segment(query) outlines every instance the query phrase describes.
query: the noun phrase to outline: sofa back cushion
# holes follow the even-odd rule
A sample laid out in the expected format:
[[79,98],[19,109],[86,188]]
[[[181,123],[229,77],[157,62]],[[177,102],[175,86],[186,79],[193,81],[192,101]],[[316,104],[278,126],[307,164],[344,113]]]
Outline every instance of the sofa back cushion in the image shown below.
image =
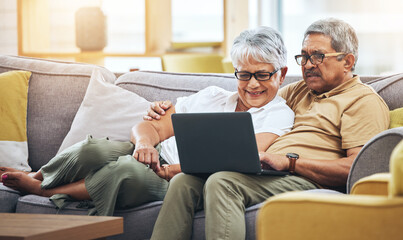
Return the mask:
[[44,60],[22,57],[0,55],[0,73],[15,70],[31,71],[32,75],[29,82],[28,95],[27,127],[28,145],[28,161],[31,168],[35,171],[50,160],[57,152],[65,136],[69,130],[75,115],[83,99],[92,72],[94,68],[100,68],[105,78],[112,83],[115,79],[115,75],[107,70],[93,65]]
[[387,104],[388,105],[390,110],[392,110],[403,107],[403,93],[402,95],[403,87],[403,73],[399,74],[394,75],[377,78],[366,83],[373,87],[384,100]]
[[[237,81],[235,78],[234,74],[188,73],[178,73],[154,71],[137,71],[128,73],[122,75],[116,80],[115,84],[121,87],[136,93],[142,96],[149,101],[166,100],[170,100],[175,103],[177,98],[181,96],[187,96],[196,92],[208,86],[215,85],[231,91],[237,91]],[[303,78],[298,75],[287,75],[282,85],[283,86],[300,80]],[[380,76],[364,76],[359,78],[365,83],[376,80]]]
[[115,84],[121,87],[137,94],[149,101],[170,100],[175,104],[177,98],[183,96],[187,96],[197,92],[200,90],[212,85],[218,86],[231,91],[236,91],[237,85],[235,78],[232,74],[214,74],[192,73],[178,73],[164,72],[142,71],[127,73],[121,76],[116,80]]

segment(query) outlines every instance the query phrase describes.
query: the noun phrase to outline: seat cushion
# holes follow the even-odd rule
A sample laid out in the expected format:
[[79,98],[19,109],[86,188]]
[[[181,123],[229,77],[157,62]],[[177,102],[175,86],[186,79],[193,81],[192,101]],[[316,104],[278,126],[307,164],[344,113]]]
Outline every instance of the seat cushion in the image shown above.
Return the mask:
[[[114,216],[119,216],[124,218],[124,234],[116,236],[116,239],[149,239],[151,236],[153,228],[159,212],[162,205],[162,201],[156,201],[134,208],[122,210],[117,210],[114,212]],[[64,209],[56,209],[56,206],[47,198],[34,195],[27,195],[19,198],[16,209],[16,213],[31,213],[54,214],[65,214],[86,215],[89,211],[84,208],[77,208],[80,203],[78,202],[72,202],[66,205]],[[246,223],[246,239],[255,239],[255,221],[257,212],[262,204],[257,204],[246,209],[246,213],[245,217]],[[205,234],[204,230],[205,226],[205,216],[204,211],[200,211],[195,214],[193,226],[193,240],[200,240],[205,239]]]
[[21,196],[19,192],[7,187],[0,183],[0,212],[7,213],[11,213],[15,212],[18,199]]

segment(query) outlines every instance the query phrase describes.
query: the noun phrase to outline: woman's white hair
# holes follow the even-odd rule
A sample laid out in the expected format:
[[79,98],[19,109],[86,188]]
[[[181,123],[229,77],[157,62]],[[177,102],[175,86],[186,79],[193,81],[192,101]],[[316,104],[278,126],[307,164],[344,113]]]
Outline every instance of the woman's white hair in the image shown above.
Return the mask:
[[231,51],[231,57],[232,63],[235,68],[241,64],[250,64],[250,59],[263,63],[269,63],[273,65],[275,69],[286,67],[287,51],[282,38],[279,32],[269,27],[262,26],[255,29],[242,31],[239,36],[235,38]]
[[329,18],[325,19],[319,20],[310,25],[305,32],[303,42],[308,35],[316,33],[322,34],[331,38],[331,45],[333,49],[337,52],[352,53],[355,57],[355,61],[354,66],[352,70],[354,70],[356,63],[358,59],[358,39],[354,29],[347,23],[341,20],[333,18]]

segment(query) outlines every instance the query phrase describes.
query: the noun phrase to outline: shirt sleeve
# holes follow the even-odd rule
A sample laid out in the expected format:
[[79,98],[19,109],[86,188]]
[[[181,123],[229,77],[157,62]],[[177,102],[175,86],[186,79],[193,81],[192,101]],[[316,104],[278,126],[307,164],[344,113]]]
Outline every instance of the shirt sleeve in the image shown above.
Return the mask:
[[340,133],[342,137],[342,149],[350,149],[356,147],[362,146],[377,134],[387,129],[389,124],[389,111],[387,106],[381,98],[374,94],[368,95],[361,98],[349,107],[343,114],[341,118],[341,128]]
[[260,133],[273,133],[280,136],[288,132],[293,128],[295,114],[283,101],[273,106],[269,109],[267,109],[261,113],[257,116],[256,116],[254,120],[255,134]]
[[220,88],[215,86],[211,86],[203,89],[196,93],[186,97],[179,97],[175,106],[176,112],[180,113],[199,112],[212,111],[217,108],[217,109],[221,109],[216,106],[224,104],[227,97],[227,92]]

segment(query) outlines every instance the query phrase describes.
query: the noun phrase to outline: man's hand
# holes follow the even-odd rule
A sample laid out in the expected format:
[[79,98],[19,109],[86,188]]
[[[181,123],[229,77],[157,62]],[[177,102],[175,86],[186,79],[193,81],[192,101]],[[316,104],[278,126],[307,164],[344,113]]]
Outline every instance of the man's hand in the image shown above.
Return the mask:
[[259,157],[263,168],[274,169],[278,171],[287,171],[289,168],[289,161],[287,157],[268,153],[266,152],[259,152]]
[[161,116],[161,115],[165,115],[165,111],[169,109],[172,105],[172,102],[168,100],[164,100],[166,101],[156,101],[152,103],[151,103],[150,107],[147,111],[147,115],[143,117],[144,120],[148,120],[149,121],[154,120],[152,119],[159,120]]
[[135,146],[135,151],[134,149],[133,157],[143,164],[148,165],[156,172],[160,172],[159,154],[158,152],[152,145],[143,143],[141,142],[137,142]]

